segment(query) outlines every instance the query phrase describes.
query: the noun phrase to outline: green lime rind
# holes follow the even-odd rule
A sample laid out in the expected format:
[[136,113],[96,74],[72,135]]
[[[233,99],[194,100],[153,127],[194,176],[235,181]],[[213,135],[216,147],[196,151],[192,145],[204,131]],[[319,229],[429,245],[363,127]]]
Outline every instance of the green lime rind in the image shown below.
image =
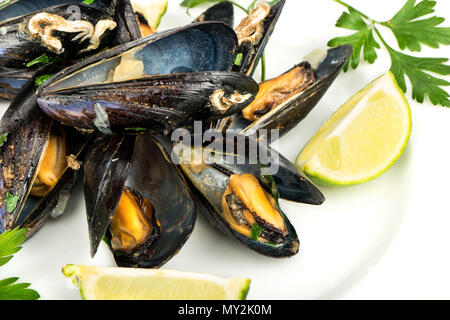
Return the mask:
[[249,293],[251,281],[250,279],[247,279],[246,284],[244,286],[241,291],[240,298],[239,296],[238,300],[246,300]]

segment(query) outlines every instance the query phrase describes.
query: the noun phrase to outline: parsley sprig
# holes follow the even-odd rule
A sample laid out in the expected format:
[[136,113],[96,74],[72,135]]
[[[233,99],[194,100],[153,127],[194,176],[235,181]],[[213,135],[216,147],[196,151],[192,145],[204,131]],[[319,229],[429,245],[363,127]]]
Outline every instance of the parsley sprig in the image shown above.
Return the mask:
[[[11,231],[6,231],[0,234],[0,266],[4,265],[12,259],[14,254],[21,250],[21,246],[27,238],[27,229],[19,229],[17,228]],[[40,297],[37,292],[29,288],[30,284],[28,283],[17,283],[19,278],[15,277],[0,280],[0,300],[36,300]]]
[[402,50],[406,49],[416,52],[421,51],[422,45],[437,49],[441,45],[450,45],[450,28],[439,27],[446,20],[441,17],[427,15],[433,14],[436,1],[422,0],[416,4],[416,0],[408,0],[398,13],[388,21],[382,22],[371,19],[365,14],[340,0],[333,0],[347,8],[348,12],[344,12],[337,21],[336,26],[342,28],[357,31],[348,36],[337,37],[329,41],[328,45],[332,47],[348,44],[353,46],[354,50],[348,62],[344,67],[344,71],[348,70],[350,66],[355,69],[360,65],[361,53],[364,60],[372,64],[378,59],[377,50],[381,48],[380,42],[391,56],[391,71],[394,75],[401,89],[405,92],[407,91],[406,76],[412,85],[412,98],[422,103],[427,95],[434,105],[450,106],[449,94],[441,87],[449,86],[450,82],[435,76],[429,72],[445,76],[450,75],[450,66],[446,64],[448,58],[427,58],[413,56],[397,51],[390,46],[383,37],[378,27],[383,27],[391,30],[397,39],[398,47]]
[[[180,5],[187,8],[187,14],[189,14],[189,9],[196,7],[201,4],[206,3],[215,3],[227,1],[231,3],[235,6],[239,8],[243,11],[248,15],[252,9],[254,9],[255,5],[257,4],[258,0],[253,0],[248,7],[245,7],[234,1],[222,0],[183,0]],[[266,64],[265,53],[263,53],[261,57],[261,82],[265,81],[266,75]],[[279,2],[279,0],[272,0],[267,2],[272,6]]]

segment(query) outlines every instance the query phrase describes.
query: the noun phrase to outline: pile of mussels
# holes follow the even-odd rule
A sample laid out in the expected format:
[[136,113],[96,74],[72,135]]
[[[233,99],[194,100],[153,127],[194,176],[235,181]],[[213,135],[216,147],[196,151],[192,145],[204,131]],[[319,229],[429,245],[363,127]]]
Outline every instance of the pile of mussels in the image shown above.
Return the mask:
[[[317,205],[325,201],[321,192],[300,173],[294,165],[269,147],[263,149],[280,169],[270,176],[263,170],[268,164],[245,162],[248,152],[225,153],[202,165],[181,161],[182,165],[174,165],[169,155],[176,144],[166,137],[177,128],[191,126],[194,121],[203,121],[205,127],[234,133],[216,141],[225,144],[239,140],[249,144],[255,135],[259,138],[274,128],[284,134],[298,124],[313,108],[331,85],[351,53],[352,48],[347,46],[331,49],[315,62],[302,62],[277,78],[258,84],[251,77],[277,22],[286,0],[282,0],[273,5],[261,3],[233,30],[234,16],[232,3],[222,2],[210,8],[190,25],[162,32],[149,25],[145,12],[140,12],[127,0],[96,1],[93,5],[53,0],[28,1],[18,0],[0,10],[0,98],[13,100],[1,121],[0,133],[9,135],[0,152],[0,233],[18,227],[27,228],[31,238],[49,218],[63,214],[79,172],[84,172],[84,189],[92,257],[103,239],[110,247],[119,266],[140,267],[159,267],[178,252],[193,231],[197,212],[204,213],[214,226],[259,253],[274,257],[288,257],[299,253],[299,241],[295,230],[280,208],[278,198]],[[47,64],[30,66],[30,62],[43,55],[49,58]],[[47,74],[55,74],[38,88],[36,80]],[[7,197],[18,199],[16,207],[7,204]],[[184,146],[198,149],[204,146]]]

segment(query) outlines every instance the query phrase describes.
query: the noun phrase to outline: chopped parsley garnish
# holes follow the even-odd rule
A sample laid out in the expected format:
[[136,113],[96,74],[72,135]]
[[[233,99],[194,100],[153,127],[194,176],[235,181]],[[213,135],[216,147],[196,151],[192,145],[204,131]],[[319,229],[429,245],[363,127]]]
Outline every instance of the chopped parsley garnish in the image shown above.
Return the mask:
[[255,241],[257,241],[260,236],[262,233],[263,229],[258,223],[254,223],[251,228],[250,230],[251,234],[251,239]]

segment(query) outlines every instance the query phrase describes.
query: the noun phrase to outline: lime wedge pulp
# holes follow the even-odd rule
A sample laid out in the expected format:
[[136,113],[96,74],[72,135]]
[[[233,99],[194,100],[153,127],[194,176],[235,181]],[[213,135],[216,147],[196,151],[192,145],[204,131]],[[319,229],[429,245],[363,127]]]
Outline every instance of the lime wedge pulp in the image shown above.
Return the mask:
[[330,117],[314,136],[302,151],[296,161],[296,165],[314,181],[324,185],[355,185],[371,180],[379,176],[389,169],[401,155],[409,140],[412,126],[411,111],[408,103],[402,91],[398,86],[392,73],[388,72],[371,83],[351,98]]
[[80,289],[81,297],[86,300],[245,300],[250,287],[250,280],[241,278],[223,278],[210,275],[184,272],[170,270],[92,267],[79,265],[67,265],[62,269],[65,276],[72,279],[74,284]]

